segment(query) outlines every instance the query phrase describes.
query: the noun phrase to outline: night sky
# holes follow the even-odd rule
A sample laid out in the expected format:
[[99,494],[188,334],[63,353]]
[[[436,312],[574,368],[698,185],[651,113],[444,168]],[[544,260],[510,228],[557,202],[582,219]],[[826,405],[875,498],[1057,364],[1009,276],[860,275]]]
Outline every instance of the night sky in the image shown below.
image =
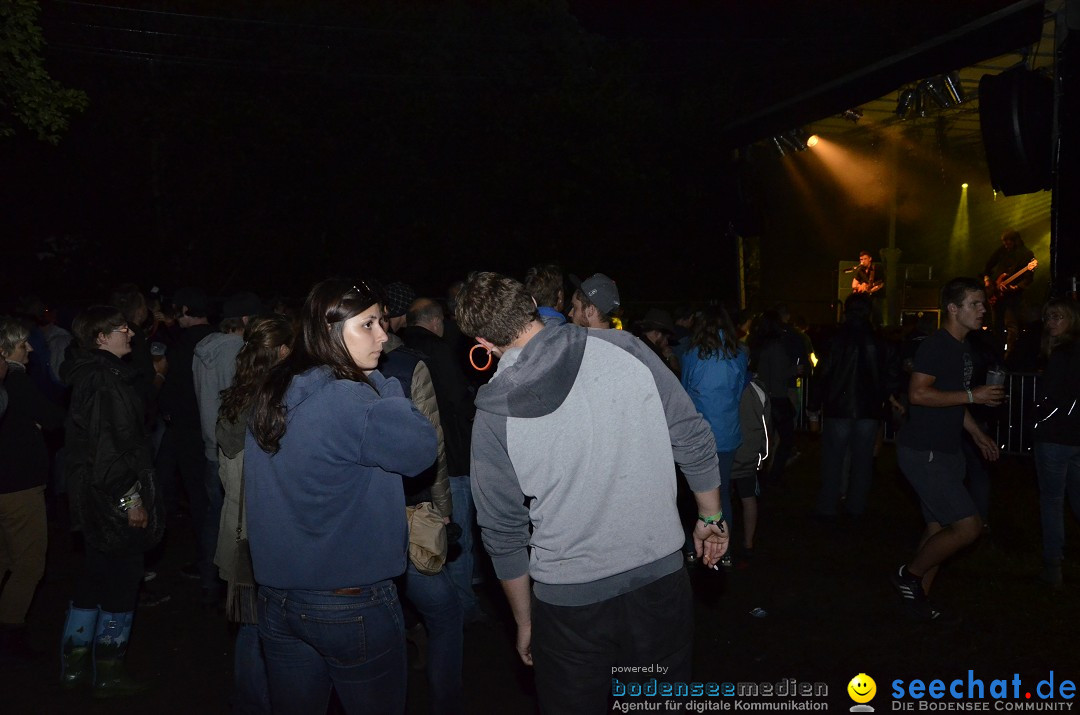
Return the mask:
[[[749,10],[696,15],[680,2],[661,24],[641,6],[517,1],[498,3],[261,3],[258,10],[199,2],[42,4],[48,68],[54,77],[89,94],[90,104],[55,148],[24,133],[0,142],[7,171],[0,213],[8,260],[1,302],[27,290],[69,300],[97,300],[120,280],[171,289],[192,282],[219,296],[245,288],[269,294],[300,294],[314,281],[332,273],[404,280],[431,294],[475,268],[521,274],[534,262],[554,261],[582,277],[601,270],[618,280],[625,304],[736,297],[735,251],[730,229],[761,233],[763,282],[772,296],[824,313],[830,299],[829,272],[864,246],[877,250],[885,243],[881,202],[859,200],[829,177],[815,178],[812,196],[798,190],[789,166],[766,154],[736,170],[736,144],[722,130],[740,115],[775,101],[793,80],[777,78],[776,53],[745,54],[745,47],[784,47],[787,54],[805,52],[810,69],[852,61],[872,43],[861,34],[831,56],[817,45],[876,20],[866,9],[840,23],[823,2],[820,17],[789,14],[770,23]],[[971,257],[940,256],[941,225],[954,223],[960,174],[971,174],[973,202],[986,198],[985,167],[978,156],[962,158],[971,171],[911,164],[911,206],[897,229],[908,259],[920,255],[962,272],[995,246],[998,203]],[[921,28],[909,23],[875,41],[901,43]],[[1046,215],[1027,221],[1033,234],[1046,231]],[[897,3],[880,3],[884,16],[899,11]],[[874,147],[855,147],[873,164]]]

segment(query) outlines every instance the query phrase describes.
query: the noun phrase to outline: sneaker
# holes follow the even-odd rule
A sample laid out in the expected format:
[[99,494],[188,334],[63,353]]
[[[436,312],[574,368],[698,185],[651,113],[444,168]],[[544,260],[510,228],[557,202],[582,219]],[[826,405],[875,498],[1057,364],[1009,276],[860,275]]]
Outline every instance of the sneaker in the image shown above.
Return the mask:
[[144,588],[139,591],[138,604],[141,607],[153,607],[161,605],[171,600],[171,595],[152,591]]
[[201,573],[197,563],[191,562],[182,566],[179,573],[186,578],[195,579],[201,579]]
[[901,565],[896,572],[891,577],[891,582],[893,586],[906,605],[913,606],[916,604],[925,603],[926,599],[926,595],[922,588],[921,579],[916,578],[908,574],[906,570],[906,565]]

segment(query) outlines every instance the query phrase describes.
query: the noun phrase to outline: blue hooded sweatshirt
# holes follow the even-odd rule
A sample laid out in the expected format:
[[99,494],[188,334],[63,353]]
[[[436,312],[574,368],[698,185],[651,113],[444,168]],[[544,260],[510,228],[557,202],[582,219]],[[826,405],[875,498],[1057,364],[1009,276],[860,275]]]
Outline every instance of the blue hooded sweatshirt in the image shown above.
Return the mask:
[[261,449],[249,429],[246,437],[244,473],[247,527],[256,581],[263,585],[284,589],[328,590],[368,585],[403,574],[406,566],[408,538],[401,476],[413,477],[432,464],[436,456],[436,430],[405,396],[397,379],[387,379],[375,370],[368,376],[378,391],[365,383],[335,378],[328,367],[316,367],[294,377],[285,395],[287,427],[278,452],[272,455]]

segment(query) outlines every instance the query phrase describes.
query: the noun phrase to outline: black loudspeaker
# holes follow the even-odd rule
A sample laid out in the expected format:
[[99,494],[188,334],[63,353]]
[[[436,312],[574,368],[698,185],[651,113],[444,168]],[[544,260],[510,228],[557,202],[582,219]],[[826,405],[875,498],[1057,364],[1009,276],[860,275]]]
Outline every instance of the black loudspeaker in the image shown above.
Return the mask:
[[995,75],[984,75],[979,82],[979,109],[981,129],[992,187],[1006,195],[1029,193],[1052,188],[1053,79],[1047,76],[1020,66]]

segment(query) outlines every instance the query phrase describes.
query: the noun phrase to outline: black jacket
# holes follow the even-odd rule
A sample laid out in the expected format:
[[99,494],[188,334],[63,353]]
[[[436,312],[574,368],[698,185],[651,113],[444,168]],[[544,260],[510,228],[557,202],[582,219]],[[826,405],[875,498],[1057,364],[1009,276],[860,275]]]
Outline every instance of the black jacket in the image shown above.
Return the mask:
[[7,411],[0,418],[0,494],[10,493],[45,485],[48,476],[49,462],[48,450],[42,432],[60,428],[64,421],[65,412],[43,394],[21,364],[9,363],[9,371],[5,383],[9,399]]
[[[73,388],[65,437],[64,469],[70,501],[73,528],[82,531],[87,545],[106,553],[137,553],[149,549],[160,540],[164,526],[162,506],[158,498],[152,462],[152,444],[143,419],[143,402],[132,383],[137,379],[132,367],[107,351],[72,349],[61,370],[63,380]],[[120,500],[135,484],[150,518],[146,529],[129,527],[126,513],[119,508]]]
[[423,358],[429,369],[434,387],[444,434],[448,467],[450,476],[463,476],[469,474],[472,422],[475,412],[472,396],[468,389],[467,381],[448,343],[431,331],[419,326],[409,326],[398,331],[398,335],[408,347],[423,354]]
[[158,412],[168,423],[170,427],[184,428],[201,432],[201,423],[193,375],[193,364],[195,348],[199,341],[215,331],[212,326],[200,324],[182,330],[179,338],[170,347],[167,355],[169,368],[165,381],[158,395]]
[[899,366],[895,351],[888,343],[876,336],[868,321],[849,321],[843,325],[831,340],[811,383],[809,406],[811,410],[821,409],[823,417],[851,419],[883,419],[887,413],[885,406],[888,396],[899,387]]
[[1073,342],[1059,347],[1051,352],[1046,369],[1039,382],[1035,408],[1035,423],[1032,434],[1034,441],[1074,446],[1080,444],[1080,342]]

